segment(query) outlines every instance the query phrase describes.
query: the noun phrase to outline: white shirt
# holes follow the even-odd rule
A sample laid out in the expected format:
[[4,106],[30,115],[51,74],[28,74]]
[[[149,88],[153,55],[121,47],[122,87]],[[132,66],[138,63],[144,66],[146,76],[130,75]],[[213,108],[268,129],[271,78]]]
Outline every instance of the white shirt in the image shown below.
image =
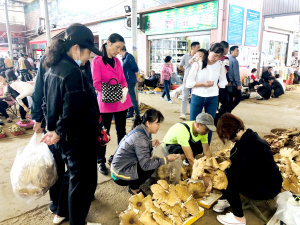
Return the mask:
[[286,87],[285,86],[282,78],[276,78],[277,81],[282,85],[284,92],[286,91]]
[[22,100],[24,98],[28,96],[31,96],[33,92],[34,88],[34,86],[26,82],[21,81],[17,81],[10,84],[11,89],[12,88],[20,94],[16,97],[16,101],[21,105],[23,105],[24,104]]
[[[219,94],[219,90],[218,86],[221,88],[225,88],[225,87],[228,83],[226,77],[225,67],[223,66],[221,61],[217,61],[215,64],[211,65],[207,65],[206,68],[202,69],[202,62],[201,60],[193,63],[188,76],[187,78],[186,85],[187,88],[193,88],[192,90],[192,94],[203,97],[209,97],[218,96]],[[194,87],[196,83],[200,82],[202,83],[206,81],[214,81],[214,85],[211,87]]]

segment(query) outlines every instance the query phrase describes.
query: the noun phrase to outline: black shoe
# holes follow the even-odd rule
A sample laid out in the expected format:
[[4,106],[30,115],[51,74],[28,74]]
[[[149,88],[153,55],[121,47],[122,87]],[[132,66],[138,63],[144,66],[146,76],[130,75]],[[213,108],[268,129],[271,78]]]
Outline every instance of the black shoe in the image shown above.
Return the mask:
[[113,160],[114,155],[111,155],[107,161],[109,165],[110,167]]
[[104,175],[108,175],[108,171],[106,166],[105,163],[100,163],[98,167],[99,172]]

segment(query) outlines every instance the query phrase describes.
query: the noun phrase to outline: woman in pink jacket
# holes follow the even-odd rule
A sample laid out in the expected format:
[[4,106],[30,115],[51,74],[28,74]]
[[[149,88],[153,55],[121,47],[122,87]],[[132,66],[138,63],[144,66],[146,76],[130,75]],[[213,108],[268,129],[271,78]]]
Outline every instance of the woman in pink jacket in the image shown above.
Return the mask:
[[[116,57],[120,52],[123,47],[125,42],[123,37],[118,34],[114,33],[109,36],[107,43],[103,44],[102,48],[103,56],[96,56],[92,63],[92,68],[93,84],[97,92],[97,98],[102,118],[103,124],[107,131],[109,133],[113,116],[114,116],[117,133],[118,143],[122,140],[126,133],[126,119],[127,111],[132,105],[128,92],[127,84],[124,75],[122,66],[118,58]],[[121,85],[123,92],[122,98],[118,101],[114,103],[107,103],[103,102],[102,94],[102,83],[116,84],[117,82]],[[108,175],[108,171],[105,164],[106,162],[105,154],[106,152],[106,146],[102,146],[98,151],[99,172],[105,175]],[[117,93],[113,92],[111,96],[115,97]]]
[[164,90],[161,97],[161,100],[165,101],[164,97],[166,94],[169,103],[173,103],[170,97],[170,79],[172,76],[173,70],[173,66],[171,62],[172,57],[170,56],[166,56],[165,61],[164,59],[165,63],[162,66],[161,79],[161,83],[164,84]]

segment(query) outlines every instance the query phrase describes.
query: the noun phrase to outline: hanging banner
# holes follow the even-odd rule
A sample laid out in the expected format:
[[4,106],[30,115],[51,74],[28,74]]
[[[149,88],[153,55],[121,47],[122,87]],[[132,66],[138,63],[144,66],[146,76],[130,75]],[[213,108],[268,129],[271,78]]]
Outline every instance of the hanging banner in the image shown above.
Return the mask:
[[248,9],[247,14],[246,34],[245,39],[245,45],[248,46],[257,46],[258,40],[259,26],[260,16],[260,12]]
[[229,16],[228,35],[228,43],[231,45],[242,45],[243,32],[244,14],[244,8],[242,7],[237,6],[233,5],[230,5]]
[[178,8],[151,13],[145,15],[145,34],[148,35],[160,34],[171,33],[192,31],[207,30],[213,29],[217,28],[218,2],[219,1],[212,1],[210,2],[204,3]]

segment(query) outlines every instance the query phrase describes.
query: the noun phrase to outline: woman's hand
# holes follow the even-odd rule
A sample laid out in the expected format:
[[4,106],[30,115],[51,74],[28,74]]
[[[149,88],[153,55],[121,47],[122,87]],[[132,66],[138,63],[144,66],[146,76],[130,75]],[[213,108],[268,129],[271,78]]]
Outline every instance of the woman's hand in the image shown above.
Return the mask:
[[37,122],[35,122],[33,129],[35,133],[43,133],[43,129],[41,127],[41,123]]
[[56,133],[55,131],[50,131],[48,132],[42,137],[41,142],[43,142],[50,146],[51,145],[56,144],[60,139],[60,138]]
[[23,108],[28,114],[29,110],[27,106],[25,105],[24,104]]
[[167,156],[169,162],[172,162],[176,160],[177,158],[178,160],[178,155],[176,154],[171,154]]
[[214,81],[205,81],[203,84],[204,87],[212,87],[214,85]]
[[204,175],[203,180],[205,185],[206,191],[207,196],[210,192],[211,194],[212,189],[212,185],[213,187],[212,182],[212,181],[211,177],[205,177]]
[[160,141],[156,139],[152,141],[152,147],[156,147],[160,145],[162,143],[158,142]]

